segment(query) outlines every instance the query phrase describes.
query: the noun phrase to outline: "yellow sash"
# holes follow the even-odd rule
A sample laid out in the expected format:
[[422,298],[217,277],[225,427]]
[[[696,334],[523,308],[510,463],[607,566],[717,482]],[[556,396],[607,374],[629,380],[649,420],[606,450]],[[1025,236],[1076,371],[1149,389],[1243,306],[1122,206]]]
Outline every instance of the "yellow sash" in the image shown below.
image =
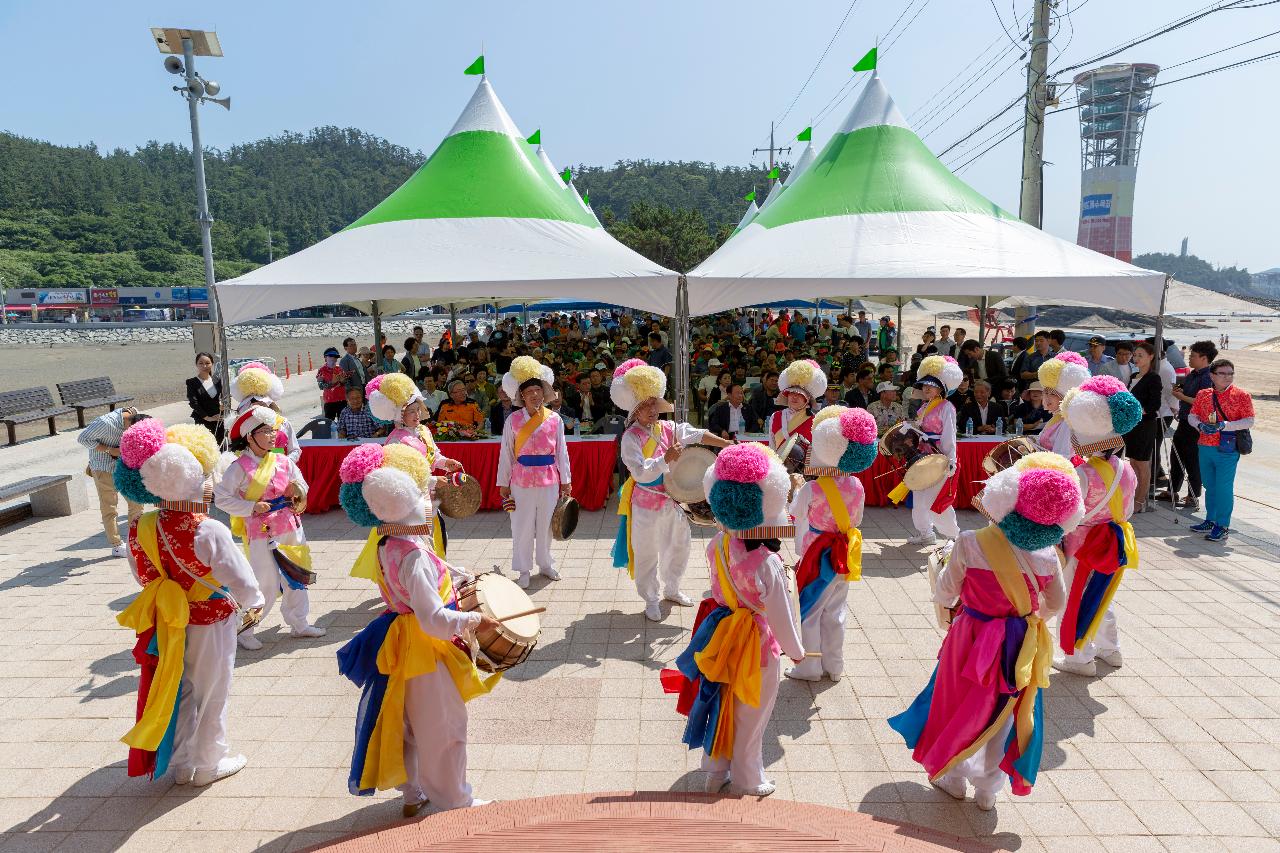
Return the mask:
[[[394,618],[377,657],[378,670],[389,677],[383,702],[372,736],[361,778],[361,788],[387,789],[406,783],[407,777],[403,757],[406,683],[409,679],[436,671],[438,663],[443,663],[464,702],[489,692],[499,679],[500,674],[483,677],[467,654],[449,641],[429,636],[423,631],[414,614],[406,613]],[[418,733],[419,738],[431,733]]]
[[997,717],[973,743],[947,763],[933,778],[937,779],[975,753],[999,732],[1010,716],[1016,713],[1014,724],[1020,752],[1024,752],[1034,733],[1034,711],[1037,691],[1048,687],[1053,642],[1046,623],[1038,614],[1032,612],[1030,594],[1012,546],[998,526],[990,525],[976,532],[976,539],[1007,599],[1020,616],[1026,620],[1027,628],[1015,667],[1014,687],[1023,692],[1019,696],[1006,702]]
[[521,453],[524,446],[533,434],[549,416],[551,412],[543,406],[537,414],[529,418],[516,434],[514,441],[514,454],[517,458]]
[[861,579],[862,556],[863,539],[859,529],[852,525],[849,509],[833,477],[821,476],[816,481],[826,498],[838,530],[846,535],[848,541],[847,562],[848,573],[843,577],[847,582]]
[[[629,476],[619,493],[618,515],[623,516],[622,524],[627,525],[628,572],[630,576],[634,581],[634,551],[631,524],[632,520],[632,501],[635,485],[634,477]],[[657,448],[659,435],[662,428],[659,422],[655,422],[650,428],[650,437],[643,447],[642,453],[645,458],[650,458]]]
[[[255,503],[262,499],[274,476],[276,464],[280,454],[267,453],[261,459],[250,480],[244,494],[244,499]],[[247,530],[245,517],[232,515],[230,529],[235,536],[245,539],[247,535]]]
[[758,707],[762,682],[760,634],[753,612],[749,607],[741,606],[729,573],[729,537],[721,532],[714,554],[721,590],[731,614],[722,619],[706,647],[695,655],[695,662],[706,679],[723,685],[729,695],[722,695],[720,721],[711,752],[713,758],[732,757],[734,736],[733,700],[739,700],[752,707]]
[[1131,524],[1124,516],[1124,496],[1119,486],[1112,490],[1112,485],[1117,473],[1108,460],[1097,457],[1089,457],[1086,462],[1098,475],[1102,481],[1105,489],[1111,493],[1109,508],[1113,522],[1119,526],[1122,532],[1127,564],[1118,568],[1107,588],[1092,620],[1081,639],[1077,641],[1077,649],[1081,649],[1094,638],[1121,582],[1124,572],[1128,569],[1136,569],[1138,565],[1138,553],[1135,534]]
[[157,527],[159,511],[153,510],[138,517],[135,539],[160,575],[146,585],[125,610],[117,616],[118,623],[140,634],[155,626],[159,661],[147,696],[143,714],[121,740],[131,747],[151,751],[157,749],[170,723],[184,668],[185,630],[189,621],[189,601],[207,600],[213,591],[201,583],[193,583],[189,591],[167,576],[160,558]]
[[425,456],[427,462],[430,467],[434,467],[436,457],[439,451],[432,434],[429,429],[420,424],[416,430],[417,435],[419,439],[427,448]]
[[940,395],[930,400],[918,414],[916,420],[918,425],[922,422],[924,418],[936,408],[944,401],[944,397],[940,393]]
[[[808,410],[797,413],[789,418],[786,431],[778,430],[773,433],[773,443],[775,449],[779,448],[788,438],[804,425],[804,423],[811,419],[812,415]],[[780,414],[779,423],[786,414],[786,410]]]

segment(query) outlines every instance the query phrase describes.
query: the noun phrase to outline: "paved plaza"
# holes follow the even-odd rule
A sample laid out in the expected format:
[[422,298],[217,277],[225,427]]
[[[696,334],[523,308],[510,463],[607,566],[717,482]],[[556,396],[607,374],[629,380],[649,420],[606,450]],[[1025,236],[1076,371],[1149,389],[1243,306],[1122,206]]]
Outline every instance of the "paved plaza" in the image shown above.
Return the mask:
[[[766,743],[766,761],[779,789],[772,799],[833,806],[1014,850],[1280,850],[1280,591],[1271,544],[1241,532],[1223,549],[1192,535],[1164,509],[1137,519],[1143,566],[1127,574],[1118,600],[1127,664],[1092,680],[1055,673],[1046,704],[1047,740],[1042,774],[1031,797],[1003,796],[993,814],[935,792],[884,719],[903,709],[925,682],[940,643],[918,551],[901,547],[908,512],[874,508],[867,512],[864,580],[851,586],[846,678],[839,684],[784,682]],[[292,850],[399,822],[399,802],[393,797],[355,798],[345,792],[357,692],[336,670],[334,651],[381,609],[373,586],[346,576],[364,536],[339,511],[305,518],[321,577],[312,594],[313,617],[330,632],[321,640],[294,640],[281,633],[278,613],[267,618],[262,652],[239,652],[231,711],[231,744],[250,758],[246,771],[203,790],[126,778],[121,737],[132,721],[137,681],[130,634],[113,620],[136,591],[124,560],[109,558],[95,510],[67,518],[30,520],[0,531],[0,636],[7,664],[0,672],[0,850]],[[536,796],[614,791],[680,792],[700,789],[699,755],[678,744],[683,723],[657,677],[686,644],[694,610],[677,608],[660,624],[646,622],[630,581],[610,564],[616,517],[611,508],[585,515],[575,538],[554,548],[564,579],[551,585],[535,577],[530,593],[546,608],[541,646],[492,693],[471,703],[470,777],[479,796],[506,801]],[[475,571],[507,564],[511,553],[506,515],[487,512],[453,525],[450,557]],[[705,589],[706,562],[698,547],[683,589],[693,596]],[[1244,528],[1263,527],[1269,521],[1255,512]],[[964,526],[977,526],[978,515],[965,512]]]

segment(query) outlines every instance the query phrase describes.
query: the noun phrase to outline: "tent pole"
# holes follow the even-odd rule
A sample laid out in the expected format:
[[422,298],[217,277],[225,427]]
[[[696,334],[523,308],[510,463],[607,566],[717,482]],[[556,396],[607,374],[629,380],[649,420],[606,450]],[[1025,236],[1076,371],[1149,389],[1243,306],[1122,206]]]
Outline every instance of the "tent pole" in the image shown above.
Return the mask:
[[527,331],[527,327],[529,322],[528,311],[528,303],[521,303],[521,314],[522,334]]
[[449,303],[450,321],[450,336],[456,347],[457,339],[457,311],[455,303]]
[[978,339],[981,346],[985,349],[986,345],[985,339],[986,327],[986,320],[989,301],[988,297],[984,295],[980,301],[979,307],[978,330]]
[[682,275],[678,278],[676,312],[672,332],[676,340],[673,367],[675,419],[679,422],[688,422],[688,378],[689,360],[687,278]]
[[377,300],[373,300],[371,304],[371,310],[373,321],[373,330],[374,344],[372,348],[374,355],[374,364],[375,368],[380,366],[381,360],[381,336],[382,332],[381,323],[381,316],[379,304]]
[[897,323],[894,347],[897,352],[899,366],[905,365],[904,358],[903,345],[901,339],[903,335],[903,307],[901,297],[897,301]]
[[[1155,319],[1154,343],[1156,352],[1156,362],[1155,369],[1158,375],[1160,361],[1164,356],[1164,318],[1168,293],[1173,276],[1166,275],[1159,308],[1159,313]],[[1155,452],[1157,464],[1165,435],[1165,427],[1162,419],[1158,423],[1159,430]],[[1155,492],[1155,479],[1152,475],[1146,500],[1152,500]]]

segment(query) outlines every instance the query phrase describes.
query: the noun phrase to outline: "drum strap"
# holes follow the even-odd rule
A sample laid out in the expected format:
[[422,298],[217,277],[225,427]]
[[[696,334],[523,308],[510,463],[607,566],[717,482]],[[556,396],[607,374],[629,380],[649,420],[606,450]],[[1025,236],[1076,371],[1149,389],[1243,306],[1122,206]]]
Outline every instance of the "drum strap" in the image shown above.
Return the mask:
[[852,525],[851,514],[842,494],[834,478],[827,476],[821,476],[816,481],[825,496],[838,530],[847,537],[847,571],[845,581],[861,580],[862,552],[862,536],[859,529]]

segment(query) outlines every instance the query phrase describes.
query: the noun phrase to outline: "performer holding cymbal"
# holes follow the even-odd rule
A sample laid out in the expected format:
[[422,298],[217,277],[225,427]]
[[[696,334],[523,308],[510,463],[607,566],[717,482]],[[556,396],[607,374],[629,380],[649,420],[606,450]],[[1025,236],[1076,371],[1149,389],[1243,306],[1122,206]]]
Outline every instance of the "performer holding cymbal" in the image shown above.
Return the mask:
[[618,513],[622,517],[613,551],[614,567],[628,568],[645,606],[645,616],[652,621],[661,621],[660,596],[680,606],[692,606],[694,601],[680,591],[680,583],[687,566],[692,536],[687,517],[666,494],[662,479],[680,455],[682,446],[696,444],[725,448],[733,443],[683,422],[659,421],[659,414],[674,411],[671,403],[664,398],[666,387],[665,372],[633,358],[616,368],[610,390],[613,403],[628,413],[628,429],[622,434],[620,456],[631,475],[621,489]]
[[912,521],[917,533],[906,541],[910,545],[932,544],[935,540],[935,531],[951,541],[960,534],[954,507],[957,494],[956,410],[945,396],[955,390],[963,379],[963,373],[956,361],[949,356],[930,355],[923,359],[918,367],[916,387],[924,402],[913,424],[931,441],[937,452],[945,454],[949,461],[945,479],[936,485],[917,491],[910,491],[902,483],[889,494],[895,504],[910,494]]
[[828,382],[825,374],[815,360],[796,360],[785,368],[779,376],[780,392],[776,402],[787,407],[771,415],[766,422],[769,445],[775,452],[779,451],[791,436],[798,434],[808,441],[812,439],[812,408],[825,394]]

